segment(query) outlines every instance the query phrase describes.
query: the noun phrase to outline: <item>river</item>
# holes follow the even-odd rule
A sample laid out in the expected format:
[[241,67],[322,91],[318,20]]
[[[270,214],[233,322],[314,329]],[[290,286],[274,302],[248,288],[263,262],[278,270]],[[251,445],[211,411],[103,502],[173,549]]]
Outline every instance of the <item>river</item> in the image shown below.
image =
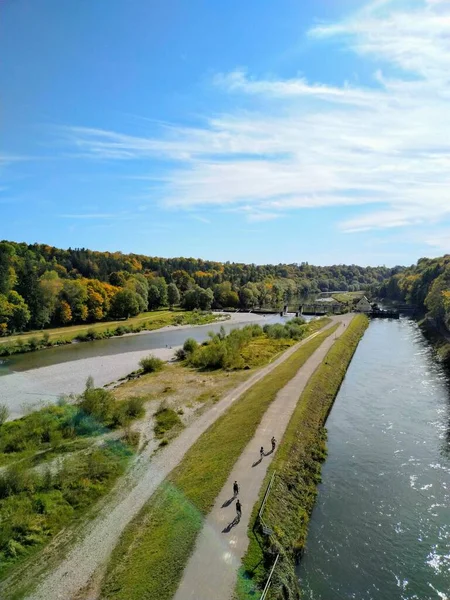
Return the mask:
[[304,600],[444,600],[450,598],[450,392],[449,381],[416,324],[412,320],[402,319],[398,321],[376,320],[371,323],[356,352],[327,423],[329,455],[323,470],[318,500],[311,519],[306,550],[298,570]]
[[264,315],[234,313],[229,321],[199,326],[168,327],[162,330],[101,340],[66,345],[0,359],[0,404],[7,404],[11,418],[17,418],[31,409],[37,408],[48,402],[55,402],[62,395],[79,393],[83,390],[87,377],[92,375],[97,386],[105,385],[127,375],[138,367],[139,360],[151,353],[167,360],[173,356],[175,348],[181,346],[188,336],[202,342],[207,338],[210,331],[218,332],[223,325],[226,331],[252,323],[266,324],[284,322],[294,316]]

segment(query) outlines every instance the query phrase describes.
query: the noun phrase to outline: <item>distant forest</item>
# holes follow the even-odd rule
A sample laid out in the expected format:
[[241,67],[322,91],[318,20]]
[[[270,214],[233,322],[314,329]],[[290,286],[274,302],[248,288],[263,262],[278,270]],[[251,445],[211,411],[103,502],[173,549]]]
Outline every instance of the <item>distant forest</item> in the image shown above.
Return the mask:
[[305,262],[297,264],[260,265],[209,261],[191,258],[174,258],[168,259],[116,252],[100,252],[83,249],[62,250],[48,245],[19,243],[2,241],[0,245],[0,335],[34,329],[133,316],[141,312],[176,305],[188,309],[273,307],[278,309],[284,303],[293,304],[310,295],[325,291],[353,291],[378,289],[383,282],[400,272],[402,268],[362,267],[354,265],[312,266]]
[[434,259],[421,258],[416,265],[405,269],[386,280],[382,285],[378,294],[381,298],[385,298],[396,301],[402,301],[416,305],[420,312],[435,321],[438,327],[444,326],[450,332],[450,254]]

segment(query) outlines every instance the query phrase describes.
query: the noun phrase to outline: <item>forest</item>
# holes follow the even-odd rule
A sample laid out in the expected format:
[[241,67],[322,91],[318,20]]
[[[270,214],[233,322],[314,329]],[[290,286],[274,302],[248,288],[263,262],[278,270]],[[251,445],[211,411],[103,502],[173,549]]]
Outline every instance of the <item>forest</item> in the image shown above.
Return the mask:
[[270,307],[279,308],[284,303],[296,304],[302,298],[321,292],[334,290],[351,291],[378,289],[384,281],[401,272],[401,267],[361,267],[354,265],[313,266],[305,262],[288,264],[264,265],[209,261],[191,258],[163,258],[117,252],[100,252],[87,249],[60,249],[47,245],[1,241],[0,246],[0,336],[33,329],[130,317],[144,311],[178,305],[189,310],[197,309]]
[[421,258],[416,264],[397,273],[382,283],[378,294],[380,298],[384,298],[395,301],[403,301],[417,306],[419,312],[434,320],[439,327],[444,327],[450,331],[450,254],[435,259]]

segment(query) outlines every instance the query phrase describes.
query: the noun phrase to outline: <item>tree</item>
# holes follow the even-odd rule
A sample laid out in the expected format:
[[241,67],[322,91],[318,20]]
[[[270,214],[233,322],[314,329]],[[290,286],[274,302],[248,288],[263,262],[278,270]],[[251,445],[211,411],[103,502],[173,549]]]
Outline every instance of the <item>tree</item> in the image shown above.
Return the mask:
[[198,293],[198,307],[202,310],[210,310],[211,308],[214,297],[212,290],[209,288],[205,289],[201,289]]
[[241,303],[244,308],[250,308],[254,306],[255,302],[255,298],[253,293],[251,289],[247,287],[245,287],[241,289],[240,296]]
[[167,290],[168,294],[168,302],[171,309],[174,305],[178,305],[180,301],[180,294],[178,289],[175,283],[171,282],[168,286]]
[[14,286],[17,280],[15,271],[13,265],[13,258],[16,254],[14,246],[6,242],[0,242],[0,293],[7,294]]
[[147,280],[143,275],[138,274],[134,274],[127,280],[126,287],[134,291],[138,296],[139,308],[139,312],[147,311],[148,305],[148,294],[149,288]]
[[172,273],[173,282],[174,281],[180,291],[183,292],[189,289],[194,283],[194,279],[184,270],[177,270]]
[[58,319],[60,323],[64,325],[70,323],[72,320],[72,312],[69,304],[65,300],[61,300],[56,310]]
[[161,297],[159,288],[155,285],[150,285],[148,293],[148,306],[149,310],[153,310],[157,309],[160,305],[160,299]]
[[62,298],[70,305],[73,320],[78,322],[81,321],[86,321],[88,317],[88,308],[87,306],[88,296],[86,280],[65,280],[61,294]]
[[12,331],[23,331],[25,328],[31,317],[30,312],[23,298],[15,291],[11,291],[8,295],[8,300],[12,306],[11,315],[9,319],[9,329]]
[[59,295],[63,286],[63,282],[56,271],[53,270],[47,271],[40,277],[38,284],[38,294],[41,299],[41,310],[42,314],[41,316],[42,326],[50,323],[56,310]]
[[137,293],[130,289],[127,288],[119,290],[112,299],[111,304],[111,313],[114,318],[127,318],[139,314],[139,299]]

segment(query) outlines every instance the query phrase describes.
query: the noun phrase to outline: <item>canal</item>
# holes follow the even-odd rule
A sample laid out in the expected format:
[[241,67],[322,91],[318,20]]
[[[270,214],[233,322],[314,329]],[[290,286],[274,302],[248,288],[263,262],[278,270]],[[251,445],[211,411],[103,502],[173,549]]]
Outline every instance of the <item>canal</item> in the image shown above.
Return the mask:
[[298,570],[304,600],[445,600],[450,598],[450,395],[448,378],[433,356],[432,350],[413,320],[402,319],[398,321],[373,320],[356,352],[327,423],[329,455],[323,469],[318,499],[310,524],[307,548]]

